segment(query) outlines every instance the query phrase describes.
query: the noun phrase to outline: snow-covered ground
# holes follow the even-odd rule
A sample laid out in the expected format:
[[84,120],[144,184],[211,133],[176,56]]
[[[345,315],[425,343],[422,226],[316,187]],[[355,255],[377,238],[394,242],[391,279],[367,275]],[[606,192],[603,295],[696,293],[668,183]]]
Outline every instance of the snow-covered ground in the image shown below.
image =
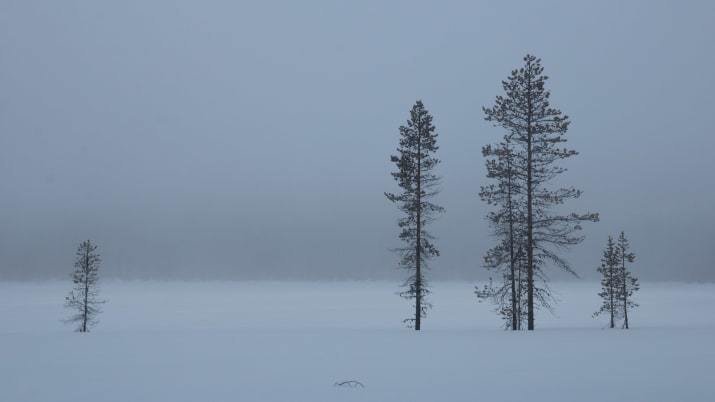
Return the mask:
[[[202,402],[221,401],[581,401],[715,401],[715,284],[644,284],[637,300],[642,306],[631,314],[632,330],[605,330],[606,319],[593,320],[590,315],[598,307],[597,283],[555,283],[560,298],[555,317],[545,313],[537,316],[537,332],[505,332],[488,304],[477,304],[471,283],[435,283],[432,309],[420,334],[403,327],[400,321],[411,313],[409,304],[396,296],[397,284],[382,282],[333,282],[329,283],[271,282],[105,282],[102,288],[107,302],[99,325],[89,334],[75,333],[60,321],[68,313],[61,307],[70,283],[0,283],[0,402],[103,401]],[[365,388],[335,388],[335,381],[360,380]]]

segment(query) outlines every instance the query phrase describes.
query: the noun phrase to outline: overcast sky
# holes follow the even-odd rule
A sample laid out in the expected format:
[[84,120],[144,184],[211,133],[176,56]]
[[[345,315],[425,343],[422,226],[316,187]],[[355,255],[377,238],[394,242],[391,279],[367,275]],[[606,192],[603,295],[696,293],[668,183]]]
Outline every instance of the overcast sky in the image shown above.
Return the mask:
[[569,210],[601,212],[601,222],[585,225],[586,242],[565,254],[579,274],[593,279],[607,234],[625,230],[638,257],[635,269],[644,280],[715,280],[715,47],[715,1],[513,2],[261,1],[25,1],[1,0],[0,5],[0,278],[66,278],[71,269],[77,243],[88,237],[99,242],[105,275],[129,278],[396,278],[397,212],[382,193],[396,190],[388,157],[397,146],[399,128],[417,98],[433,113],[439,136],[443,193],[436,199],[447,211],[432,228],[443,255],[432,264],[434,278],[482,278],[481,256],[492,243],[484,217],[487,210],[476,194],[485,181],[480,146],[498,139],[503,133],[484,121],[481,107],[492,103],[506,77],[528,51],[542,58],[554,104],[573,118],[568,141],[581,154],[567,163],[569,171],[560,181],[584,189],[583,199],[568,204]]

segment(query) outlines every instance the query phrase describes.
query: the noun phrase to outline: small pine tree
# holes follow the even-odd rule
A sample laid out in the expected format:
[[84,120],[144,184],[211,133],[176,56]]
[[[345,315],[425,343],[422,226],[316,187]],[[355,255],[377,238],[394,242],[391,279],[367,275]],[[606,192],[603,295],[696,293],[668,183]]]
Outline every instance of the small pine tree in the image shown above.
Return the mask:
[[90,239],[81,243],[78,248],[76,254],[75,269],[72,275],[74,287],[65,299],[65,306],[74,312],[65,322],[77,325],[76,332],[88,332],[91,327],[97,324],[98,321],[97,316],[102,310],[98,307],[106,301],[98,300],[98,294],[99,268],[101,260],[99,254],[96,253],[97,245],[92,243]]
[[[487,178],[497,182],[482,186],[479,195],[482,201],[496,208],[487,214],[487,219],[492,229],[492,235],[498,239],[497,245],[488,250],[484,258],[486,269],[506,271],[502,275],[504,284],[492,298],[497,305],[497,311],[505,320],[513,331],[520,328],[520,322],[518,302],[519,298],[517,278],[521,272],[518,262],[517,250],[524,241],[519,225],[523,220],[523,214],[519,210],[520,203],[517,196],[524,191],[517,179],[517,173],[514,168],[514,160],[520,156],[514,153],[511,145],[509,136],[505,136],[504,141],[494,146],[490,145],[483,147],[482,153],[486,159]],[[510,305],[502,305],[506,302]],[[505,291],[509,296],[504,295]]]
[[437,214],[444,212],[442,207],[430,201],[438,192],[439,177],[433,172],[440,160],[434,155],[438,148],[436,141],[437,137],[431,115],[419,99],[412,107],[407,125],[399,127],[400,137],[398,155],[391,156],[390,161],[395,163],[397,170],[391,174],[402,190],[400,194],[385,193],[387,199],[396,204],[405,215],[397,222],[400,229],[399,237],[406,245],[396,250],[401,254],[400,265],[411,273],[404,283],[405,290],[399,294],[404,298],[416,300],[414,317],[404,321],[417,330],[421,329],[421,321],[430,305],[426,298],[430,293],[424,273],[428,260],[439,255],[439,251],[433,242],[433,238],[425,227],[434,220]]
[[639,290],[639,285],[638,280],[627,268],[626,263],[633,263],[635,260],[635,254],[629,251],[629,243],[622,230],[618,239],[616,250],[619,263],[618,271],[620,286],[617,292],[617,297],[622,308],[623,318],[623,329],[629,329],[628,312],[629,308],[633,308],[639,306],[631,298],[634,293]]
[[594,313],[594,317],[604,314],[608,314],[610,318],[609,328],[615,328],[615,320],[619,312],[619,289],[621,289],[620,280],[618,269],[619,269],[618,252],[612,236],[609,235],[606,248],[603,253],[600,266],[597,270],[602,275],[601,284],[602,288],[598,295],[602,298],[602,304],[599,310]]

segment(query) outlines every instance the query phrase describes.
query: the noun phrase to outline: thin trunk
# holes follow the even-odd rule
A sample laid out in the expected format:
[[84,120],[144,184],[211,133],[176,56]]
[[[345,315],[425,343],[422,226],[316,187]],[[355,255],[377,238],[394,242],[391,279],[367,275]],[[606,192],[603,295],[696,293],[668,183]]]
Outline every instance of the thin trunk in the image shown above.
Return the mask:
[[532,128],[531,121],[532,117],[531,82],[530,77],[527,84],[528,88],[527,93],[528,110],[527,117],[527,209],[527,278],[528,330],[534,330],[534,288],[533,233],[532,192],[533,194],[532,171]]
[[518,291],[517,295],[518,299],[518,330],[522,330],[522,298],[521,300],[523,290],[522,289],[522,267],[520,262],[518,277]]
[[628,296],[626,292],[627,292],[627,288],[626,281],[627,279],[625,265],[625,250],[622,250],[622,290],[623,298],[622,303],[623,301],[624,323],[624,328],[627,329],[629,328],[628,322],[627,307]]
[[421,156],[421,142],[422,126],[421,119],[417,126],[417,134],[418,138],[417,143],[417,192],[416,225],[417,229],[416,240],[416,276],[415,287],[416,292],[415,315],[415,330],[419,331],[421,322],[421,295],[422,291],[421,264]]
[[615,309],[614,300],[614,293],[615,291],[613,283],[614,280],[613,269],[611,266],[609,269],[609,278],[610,285],[609,283],[610,303],[609,309],[610,311],[610,328],[614,328],[615,327],[614,320],[614,313]]
[[533,229],[532,200],[531,155],[531,141],[529,138],[528,147],[528,154],[527,158],[528,162],[527,175],[527,255],[527,286],[528,330],[534,330],[534,306],[533,293],[534,281],[533,277],[534,273],[533,260]]
[[515,277],[514,250],[513,227],[513,217],[511,193],[511,164],[510,158],[511,158],[509,145],[507,141],[507,146],[506,150],[507,154],[507,209],[509,216],[509,237],[510,259],[510,278],[511,284],[512,326],[512,330],[517,330],[516,294]]
[[88,274],[89,268],[89,248],[85,252],[84,281],[84,294],[83,309],[83,319],[82,332],[87,332],[88,310],[88,302],[89,272]]

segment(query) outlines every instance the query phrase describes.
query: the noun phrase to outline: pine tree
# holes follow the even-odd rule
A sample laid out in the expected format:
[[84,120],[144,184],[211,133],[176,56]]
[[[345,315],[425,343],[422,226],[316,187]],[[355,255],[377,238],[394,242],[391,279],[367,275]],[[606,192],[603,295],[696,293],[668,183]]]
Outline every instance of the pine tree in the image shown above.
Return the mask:
[[420,331],[421,321],[430,305],[426,298],[430,292],[424,273],[428,260],[439,255],[439,251],[433,242],[433,238],[425,227],[434,220],[436,215],[443,212],[443,208],[429,201],[438,193],[439,178],[433,171],[439,161],[434,155],[438,148],[436,142],[437,134],[432,123],[433,118],[425,108],[420,99],[412,107],[407,125],[399,127],[400,137],[398,155],[391,156],[391,161],[396,164],[397,170],[391,174],[402,190],[401,194],[385,193],[386,197],[397,206],[405,215],[397,221],[400,229],[399,238],[407,245],[397,249],[401,256],[400,265],[410,273],[403,286],[406,289],[399,294],[404,298],[415,301],[415,310],[414,317],[404,321]]
[[619,274],[619,253],[612,236],[609,236],[606,247],[604,250],[601,264],[597,270],[601,275],[601,291],[598,295],[601,297],[602,301],[601,307],[594,313],[594,317],[604,314],[608,314],[610,318],[609,327],[615,328],[615,321],[620,311],[619,291],[622,289],[621,282],[621,277]]
[[75,269],[72,275],[74,288],[65,299],[65,306],[74,312],[65,322],[77,324],[76,332],[88,332],[91,327],[98,323],[97,315],[101,312],[99,306],[106,302],[98,299],[99,268],[101,260],[99,254],[96,253],[97,245],[92,243],[89,239],[79,245],[76,254],[76,261],[74,265]]
[[[497,310],[504,318],[511,329],[515,330],[519,329],[521,320],[518,316],[520,310],[517,306],[519,302],[519,296],[518,291],[521,284],[517,283],[522,266],[517,263],[517,251],[523,243],[522,229],[517,225],[524,220],[519,207],[519,195],[523,192],[517,177],[514,160],[519,156],[514,153],[511,145],[509,136],[505,136],[504,141],[494,146],[488,145],[482,148],[482,153],[486,159],[487,178],[497,181],[481,187],[480,198],[490,206],[495,206],[497,210],[491,211],[486,215],[492,229],[492,235],[498,239],[498,244],[486,252],[484,259],[486,269],[498,270],[503,269],[507,270],[502,275],[503,285],[492,289],[494,293],[491,297],[497,305]],[[509,305],[504,305],[507,300]]]
[[634,292],[639,291],[639,285],[638,280],[627,268],[626,263],[633,263],[635,260],[635,254],[629,251],[629,243],[623,231],[620,234],[616,248],[617,258],[619,262],[618,274],[619,276],[619,288],[617,291],[617,297],[622,308],[623,318],[623,328],[629,329],[628,312],[629,308],[633,308],[639,306],[631,298]]
[[528,54],[524,59],[524,66],[517,70],[513,70],[507,80],[501,83],[506,95],[496,97],[495,104],[490,108],[483,108],[485,119],[508,130],[508,138],[515,149],[514,167],[523,189],[524,230],[525,234],[524,249],[526,255],[527,307],[527,323],[529,331],[534,329],[534,312],[540,301],[548,297],[548,286],[544,283],[541,294],[537,293],[537,280],[547,281],[542,269],[548,263],[576,275],[568,263],[556,251],[581,243],[584,237],[578,234],[584,221],[598,221],[598,214],[592,213],[562,215],[553,211],[567,200],[582,196],[580,191],[572,187],[552,189],[548,187],[549,182],[567,170],[557,164],[561,161],[577,155],[576,151],[558,147],[567,140],[565,136],[570,122],[568,116],[550,105],[550,92],[544,88],[548,77],[544,75],[540,59]]

